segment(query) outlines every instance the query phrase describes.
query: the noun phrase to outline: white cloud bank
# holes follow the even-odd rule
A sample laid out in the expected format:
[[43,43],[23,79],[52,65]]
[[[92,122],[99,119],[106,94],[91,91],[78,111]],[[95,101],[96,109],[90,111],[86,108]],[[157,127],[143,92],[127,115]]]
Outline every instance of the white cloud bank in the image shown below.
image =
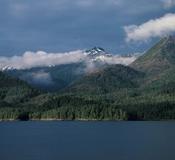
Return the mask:
[[[59,65],[66,64],[77,63],[83,61],[87,62],[86,64],[88,65],[89,60],[90,60],[87,54],[84,54],[84,51],[78,50],[79,51],[74,51],[66,53],[47,53],[42,51],[34,52],[26,52],[21,56],[4,57],[0,57],[0,70],[9,69],[13,68],[14,69],[28,69],[36,67],[42,67]],[[128,65],[133,62],[136,58],[136,56],[131,56],[127,57],[117,56],[108,57],[102,56],[100,56],[96,58],[106,63],[111,64],[119,64]]]
[[138,26],[137,25],[133,25],[125,26],[124,28],[127,38],[126,36],[126,40],[127,42],[134,41],[146,41],[152,38],[159,37],[161,37],[166,36],[175,32],[175,14],[167,14],[162,17],[157,19],[149,20],[149,21]]
[[166,8],[170,8],[174,6],[175,6],[175,0],[162,0],[163,4],[164,2],[164,7]]
[[71,63],[75,63],[85,59],[85,55],[81,53],[83,52],[79,50],[77,51],[76,51],[65,53],[47,53],[42,51],[34,52],[25,52],[22,56],[4,57],[0,57],[0,69],[7,67],[18,69],[27,69],[35,67],[39,67],[55,65],[67,64]]
[[138,56],[132,55],[134,56],[124,56],[126,57],[118,55],[115,55],[111,57],[100,56],[95,59],[98,60],[99,60],[105,63],[113,65],[111,64],[117,64],[128,65],[135,61],[137,57]]

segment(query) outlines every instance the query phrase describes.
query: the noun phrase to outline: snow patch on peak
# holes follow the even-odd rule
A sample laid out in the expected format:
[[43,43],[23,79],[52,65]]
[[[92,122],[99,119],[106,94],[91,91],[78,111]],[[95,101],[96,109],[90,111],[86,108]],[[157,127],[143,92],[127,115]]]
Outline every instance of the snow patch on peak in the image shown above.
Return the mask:
[[3,66],[1,70],[4,71],[15,70],[15,68],[10,66],[4,66],[4,68]]

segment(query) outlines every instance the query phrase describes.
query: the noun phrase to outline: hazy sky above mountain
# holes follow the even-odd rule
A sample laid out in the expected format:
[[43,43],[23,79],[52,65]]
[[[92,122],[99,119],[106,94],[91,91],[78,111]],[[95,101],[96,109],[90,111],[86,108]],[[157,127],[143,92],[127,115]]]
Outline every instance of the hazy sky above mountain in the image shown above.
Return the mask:
[[64,52],[89,48],[96,46],[100,46],[113,53],[121,53],[142,52],[153,44],[157,40],[161,37],[175,32],[175,0],[0,0],[0,56],[22,55],[26,51],[34,51],[42,50],[46,52]]

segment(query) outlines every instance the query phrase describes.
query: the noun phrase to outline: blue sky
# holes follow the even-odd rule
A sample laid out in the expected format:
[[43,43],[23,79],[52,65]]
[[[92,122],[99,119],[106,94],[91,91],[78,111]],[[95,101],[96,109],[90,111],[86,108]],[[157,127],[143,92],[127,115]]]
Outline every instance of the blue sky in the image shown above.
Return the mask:
[[[168,26],[163,26],[163,30],[159,30],[165,34],[155,33],[154,32],[152,38],[149,34],[156,31],[148,29],[149,25],[157,26],[154,22],[154,20],[158,20],[163,17],[160,22],[161,24],[166,19],[168,24],[169,22],[173,21],[175,12],[175,0],[97,0],[0,0],[0,56],[6,56],[21,55],[26,51],[36,51],[41,50],[47,52],[63,52],[81,49],[88,49],[95,46],[99,46],[102,47],[108,51],[117,54],[137,52],[143,52],[153,44],[157,40],[163,36],[170,33],[175,33],[170,25],[166,33],[165,29]],[[149,35],[151,37],[139,37],[139,32]],[[166,15],[171,13],[172,16],[170,21]],[[128,37],[127,33],[136,38]]]

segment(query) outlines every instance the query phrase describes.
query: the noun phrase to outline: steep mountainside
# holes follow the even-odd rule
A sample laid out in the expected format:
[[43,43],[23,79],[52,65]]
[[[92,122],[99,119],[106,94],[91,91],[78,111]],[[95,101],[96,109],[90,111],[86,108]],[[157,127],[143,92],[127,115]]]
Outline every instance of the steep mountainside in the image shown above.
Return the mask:
[[129,88],[135,88],[139,86],[140,79],[141,80],[144,76],[144,74],[129,67],[121,65],[111,65],[113,66],[109,66],[97,72],[89,74],[85,76],[79,80],[72,84],[72,85],[70,88],[70,90],[80,92],[98,93],[100,93],[102,94],[116,91],[120,89]]
[[144,82],[145,86],[143,87],[152,88],[156,88],[159,90],[164,88],[168,89],[172,88],[174,91],[175,81],[175,36],[171,36],[164,38],[161,40],[154,46],[149,50],[142,56],[138,58],[135,62],[130,65],[132,67],[137,70],[144,72],[145,72],[146,76]]
[[142,56],[137,59],[136,61],[131,64],[132,67],[138,70],[140,70],[145,72],[148,74],[159,74],[175,65],[175,36],[170,36],[165,38],[164,38],[161,40],[154,46],[149,50]]

